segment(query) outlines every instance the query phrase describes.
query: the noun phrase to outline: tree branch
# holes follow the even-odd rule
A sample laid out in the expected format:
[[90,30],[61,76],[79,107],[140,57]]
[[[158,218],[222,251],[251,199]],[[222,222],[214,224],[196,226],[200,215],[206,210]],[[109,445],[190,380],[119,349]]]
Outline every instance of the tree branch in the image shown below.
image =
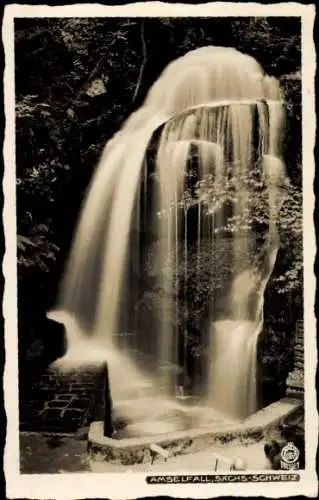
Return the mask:
[[141,32],[142,52],[143,58],[138,77],[133,97],[133,102],[135,101],[139,91],[141,84],[145,66],[147,58],[146,44],[145,37],[145,20],[143,19],[141,23]]

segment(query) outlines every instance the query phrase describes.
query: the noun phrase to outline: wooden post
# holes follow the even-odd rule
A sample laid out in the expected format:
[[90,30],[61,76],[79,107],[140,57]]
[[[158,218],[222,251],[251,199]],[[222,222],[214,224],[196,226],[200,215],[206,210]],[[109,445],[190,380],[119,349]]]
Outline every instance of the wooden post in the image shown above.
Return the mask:
[[112,402],[109,382],[108,369],[107,365],[106,364],[105,371],[105,375],[104,398],[104,436],[107,437],[112,437],[113,432],[112,419]]

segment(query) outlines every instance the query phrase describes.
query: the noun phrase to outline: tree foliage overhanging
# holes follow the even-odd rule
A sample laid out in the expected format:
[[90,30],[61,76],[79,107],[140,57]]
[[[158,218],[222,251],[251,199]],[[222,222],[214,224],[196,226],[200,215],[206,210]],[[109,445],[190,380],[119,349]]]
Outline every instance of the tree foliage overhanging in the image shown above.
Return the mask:
[[28,348],[39,334],[32,326],[54,302],[58,284],[71,240],[80,205],[104,144],[118,129],[131,112],[141,105],[149,88],[169,62],[195,48],[207,45],[232,46],[255,57],[269,74],[279,78],[286,101],[287,112],[286,161],[288,172],[295,190],[290,200],[290,208],[285,205],[287,230],[283,232],[283,244],[296,254],[290,257],[283,251],[283,270],[277,278],[278,282],[300,294],[301,252],[299,235],[296,231],[297,244],[291,246],[290,223],[297,225],[296,213],[300,212],[301,162],[301,48],[300,23],[297,18],[235,18],[122,18],[45,18],[15,19],[16,152],[19,302],[20,340]]

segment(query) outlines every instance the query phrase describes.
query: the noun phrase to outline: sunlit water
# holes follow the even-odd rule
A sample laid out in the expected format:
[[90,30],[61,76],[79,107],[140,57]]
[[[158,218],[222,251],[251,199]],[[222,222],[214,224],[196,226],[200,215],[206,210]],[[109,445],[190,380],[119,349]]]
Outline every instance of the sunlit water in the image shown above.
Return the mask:
[[[142,107],[132,115],[105,148],[94,176],[82,211],[56,309],[50,313],[50,317],[66,325],[68,348],[66,356],[57,362],[62,367],[108,361],[111,391],[114,404],[125,401],[148,396],[181,407],[189,376],[187,363],[188,333],[186,329],[182,337],[173,320],[179,313],[174,296],[178,282],[190,272],[189,235],[189,204],[181,203],[186,188],[191,189],[188,178],[190,157],[196,156],[196,181],[210,179],[212,186],[223,186],[226,179],[236,179],[230,217],[239,218],[250,210],[251,188],[244,180],[254,165],[258,166],[268,194],[269,220],[266,237],[259,249],[256,235],[249,225],[243,224],[239,231],[233,231],[228,238],[232,253],[231,270],[223,293],[217,293],[210,305],[208,356],[205,376],[201,381],[201,413],[206,415],[206,407],[218,417],[220,413],[229,418],[243,418],[257,409],[256,362],[257,339],[263,325],[263,298],[265,289],[275,263],[279,242],[274,220],[280,206],[279,184],[286,174],[281,155],[283,108],[277,80],[266,75],[254,59],[231,48],[205,47],[189,53],[169,65],[152,87]],[[158,322],[136,332],[131,338],[122,334],[134,327],[126,320],[128,304],[139,296],[139,288],[143,286],[138,280],[146,260],[139,237],[152,231],[154,280],[162,292]],[[203,199],[195,205],[198,262],[204,241],[216,249],[226,235],[220,230],[229,215],[229,206],[217,197],[214,208],[209,211]],[[147,151],[155,132],[161,129],[155,157],[154,182],[150,184]],[[142,413],[156,415],[155,407],[149,404],[142,406]],[[209,264],[218,272],[218,265],[213,256]],[[216,300],[223,304],[216,313]]]

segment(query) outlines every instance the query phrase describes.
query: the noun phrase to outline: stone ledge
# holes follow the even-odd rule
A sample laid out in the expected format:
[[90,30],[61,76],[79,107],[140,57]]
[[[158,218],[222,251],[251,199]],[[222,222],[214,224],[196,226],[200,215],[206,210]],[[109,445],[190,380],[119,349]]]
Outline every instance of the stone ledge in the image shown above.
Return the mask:
[[246,419],[241,423],[217,425],[215,429],[207,428],[199,428],[159,435],[136,438],[127,438],[119,440],[103,437],[103,422],[93,422],[90,427],[88,438],[88,452],[93,460],[110,462],[115,464],[130,465],[137,463],[148,463],[150,459],[150,444],[156,444],[169,451],[171,456],[198,451],[206,448],[214,444],[233,445],[238,443],[245,444],[261,440],[269,434],[273,429],[278,427],[287,418],[300,409],[301,405],[300,401],[290,398],[285,398],[268,406]]

